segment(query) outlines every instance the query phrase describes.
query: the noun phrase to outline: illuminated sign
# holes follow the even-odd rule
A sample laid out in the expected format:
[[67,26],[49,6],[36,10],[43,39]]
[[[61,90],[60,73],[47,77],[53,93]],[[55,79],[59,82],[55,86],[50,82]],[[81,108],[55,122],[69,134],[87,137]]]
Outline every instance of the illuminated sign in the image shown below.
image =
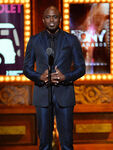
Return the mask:
[[0,74],[5,75],[18,75],[23,73],[22,69],[23,69],[24,51],[24,20],[23,9],[23,5],[19,4],[18,5],[10,4],[4,4],[0,5],[0,42]]
[[0,3],[0,82],[14,82],[14,81],[18,82],[29,81],[23,74],[23,66],[24,56],[26,48],[29,38],[31,34],[31,30],[30,17],[31,19],[30,12],[30,0],[1,0]]
[[87,81],[94,81],[96,80],[100,82],[107,81],[107,82],[113,80],[113,1],[111,0],[63,0],[63,30],[64,30],[73,34],[77,36],[81,43],[86,65],[86,72],[87,74],[77,81],[83,82],[81,81],[85,81],[88,83]]
[[109,7],[109,3],[94,3],[92,4],[70,4],[70,33],[71,33],[77,36],[81,43],[82,48],[85,60],[86,68],[86,73],[88,74],[101,73],[110,73],[110,29],[110,23],[109,25],[110,20]]

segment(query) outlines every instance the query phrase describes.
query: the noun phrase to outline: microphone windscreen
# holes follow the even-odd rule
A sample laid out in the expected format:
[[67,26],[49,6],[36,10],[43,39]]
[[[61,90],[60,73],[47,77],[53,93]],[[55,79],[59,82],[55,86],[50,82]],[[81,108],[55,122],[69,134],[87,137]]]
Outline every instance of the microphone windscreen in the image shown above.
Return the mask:
[[53,55],[54,55],[54,52],[52,48],[48,48],[47,47],[46,52],[48,56]]

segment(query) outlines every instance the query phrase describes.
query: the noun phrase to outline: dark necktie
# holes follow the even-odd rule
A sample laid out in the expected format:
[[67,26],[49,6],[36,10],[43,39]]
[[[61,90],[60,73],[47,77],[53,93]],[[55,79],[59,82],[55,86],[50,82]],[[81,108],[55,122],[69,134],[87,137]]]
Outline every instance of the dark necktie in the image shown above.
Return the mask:
[[55,58],[55,36],[53,35],[51,35],[50,42],[50,47],[53,49],[54,55]]

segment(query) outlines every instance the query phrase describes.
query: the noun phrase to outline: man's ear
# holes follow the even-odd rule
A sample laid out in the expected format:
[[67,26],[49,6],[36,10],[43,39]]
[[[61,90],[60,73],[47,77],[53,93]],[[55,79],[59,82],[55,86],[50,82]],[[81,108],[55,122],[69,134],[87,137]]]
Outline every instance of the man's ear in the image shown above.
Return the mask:
[[42,19],[43,24],[44,23],[44,19]]
[[62,21],[62,17],[60,17],[60,23]]

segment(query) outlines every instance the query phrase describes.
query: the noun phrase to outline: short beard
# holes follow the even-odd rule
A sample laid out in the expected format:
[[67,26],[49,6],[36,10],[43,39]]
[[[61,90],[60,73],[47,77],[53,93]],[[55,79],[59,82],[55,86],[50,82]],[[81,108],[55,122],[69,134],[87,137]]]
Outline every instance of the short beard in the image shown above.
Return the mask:
[[54,29],[50,29],[46,28],[48,32],[52,33],[50,34],[55,34],[59,28],[60,27],[58,27]]

